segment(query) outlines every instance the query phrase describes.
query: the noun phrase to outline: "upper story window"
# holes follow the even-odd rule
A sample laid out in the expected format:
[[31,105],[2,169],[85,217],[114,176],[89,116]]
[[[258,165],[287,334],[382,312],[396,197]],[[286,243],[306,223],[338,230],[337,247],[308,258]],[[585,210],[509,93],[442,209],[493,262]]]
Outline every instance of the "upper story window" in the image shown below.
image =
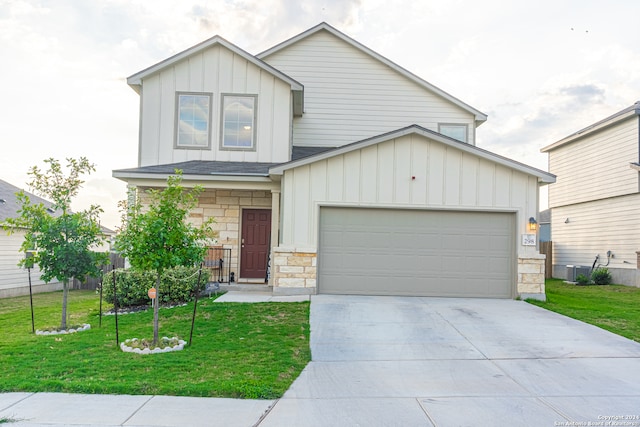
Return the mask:
[[210,148],[211,103],[212,95],[207,93],[177,93],[177,109],[176,116],[177,126],[175,147],[179,148]]
[[444,135],[457,140],[464,142],[468,142],[468,125],[464,124],[438,124],[438,132]]
[[256,130],[256,95],[235,95],[230,94],[222,96],[222,125],[221,148],[232,150],[255,150]]

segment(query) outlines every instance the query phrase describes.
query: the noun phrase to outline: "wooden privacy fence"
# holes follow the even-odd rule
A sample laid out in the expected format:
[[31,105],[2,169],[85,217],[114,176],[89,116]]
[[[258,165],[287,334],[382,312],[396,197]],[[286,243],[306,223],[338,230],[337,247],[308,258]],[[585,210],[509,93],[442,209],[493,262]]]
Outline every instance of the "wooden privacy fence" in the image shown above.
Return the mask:
[[[83,282],[78,279],[73,279],[73,289],[93,290],[97,289],[100,283],[100,279],[96,278],[87,277]],[[124,268],[125,262],[124,258],[118,254],[114,253],[109,253],[109,264],[102,267],[103,274],[111,271],[113,264],[117,268]]]
[[551,240],[546,242],[539,242],[540,248],[540,253],[546,255],[545,266],[545,279],[552,278],[553,270],[552,272],[553,250],[553,245]]

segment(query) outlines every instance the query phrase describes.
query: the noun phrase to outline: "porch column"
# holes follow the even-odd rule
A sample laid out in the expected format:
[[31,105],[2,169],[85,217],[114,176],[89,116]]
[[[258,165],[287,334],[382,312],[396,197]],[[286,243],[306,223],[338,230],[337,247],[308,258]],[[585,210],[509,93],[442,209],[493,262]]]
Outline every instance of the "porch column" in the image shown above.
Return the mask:
[[271,214],[271,243],[270,247],[271,255],[271,264],[273,267],[273,248],[279,246],[279,234],[280,212],[280,189],[275,190],[271,190],[272,199]]

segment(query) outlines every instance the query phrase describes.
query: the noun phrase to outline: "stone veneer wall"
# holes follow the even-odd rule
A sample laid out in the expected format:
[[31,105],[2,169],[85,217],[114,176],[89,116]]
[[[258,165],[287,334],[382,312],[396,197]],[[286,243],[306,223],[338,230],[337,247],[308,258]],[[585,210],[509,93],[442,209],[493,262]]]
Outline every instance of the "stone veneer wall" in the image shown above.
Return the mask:
[[309,250],[292,248],[280,248],[273,248],[272,276],[271,274],[274,293],[286,294],[301,293],[316,294],[317,253],[313,250]]
[[517,291],[518,295],[524,298],[532,298],[546,300],[545,287],[545,262],[546,256],[543,254],[535,254],[537,255],[521,256],[518,257],[517,277]]
[[[274,248],[273,254],[272,281],[274,288],[274,293],[282,294],[295,293],[307,293],[314,294],[316,290],[317,256],[316,251],[291,248]],[[523,298],[546,299],[545,288],[545,262],[546,256],[542,254],[537,254],[518,258],[517,277],[517,294]]]
[[200,225],[206,219],[212,217],[217,221],[212,225],[212,229],[218,232],[217,243],[225,248],[231,248],[230,271],[235,273],[235,278],[239,279],[239,251],[241,208],[266,208],[271,209],[272,203],[272,196],[270,191],[234,190],[206,189],[200,195],[198,205],[190,213],[190,221],[196,225]]

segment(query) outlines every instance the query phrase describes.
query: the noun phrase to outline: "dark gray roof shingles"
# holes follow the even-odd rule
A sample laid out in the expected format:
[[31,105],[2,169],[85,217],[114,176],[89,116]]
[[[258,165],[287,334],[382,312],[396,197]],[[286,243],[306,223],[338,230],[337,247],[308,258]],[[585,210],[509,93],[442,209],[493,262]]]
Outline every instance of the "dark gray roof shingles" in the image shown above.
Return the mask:
[[[251,176],[269,176],[269,169],[282,163],[235,162],[219,161],[186,161],[182,162],[159,165],[153,165],[127,169],[121,169],[114,172],[119,172],[159,174],[170,174],[174,173],[175,169],[181,169],[184,175],[228,175]],[[335,147],[293,147],[292,154],[292,161],[318,154],[325,151],[333,149]]]
[[[20,191],[21,189],[3,180],[0,180],[0,223],[9,218],[14,218],[20,215],[18,213],[20,206],[17,202],[16,193]],[[50,208],[52,203],[40,197],[25,191],[33,204],[43,203],[45,207]]]

